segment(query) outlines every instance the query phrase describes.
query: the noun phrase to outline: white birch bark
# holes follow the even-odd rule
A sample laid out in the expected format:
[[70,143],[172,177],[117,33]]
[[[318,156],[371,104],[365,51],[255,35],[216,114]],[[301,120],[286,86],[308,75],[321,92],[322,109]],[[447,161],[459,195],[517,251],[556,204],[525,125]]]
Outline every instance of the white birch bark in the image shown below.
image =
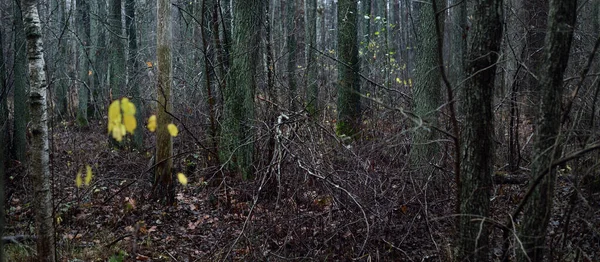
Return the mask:
[[31,157],[29,163],[29,172],[32,176],[34,191],[34,201],[35,219],[37,239],[37,249],[38,261],[55,261],[54,232],[52,217],[52,197],[50,189],[49,155],[48,136],[46,91],[47,83],[44,69],[45,65],[43,51],[42,34],[36,0],[22,0],[23,12],[23,20],[25,28],[27,41],[27,50],[30,84],[31,140]]

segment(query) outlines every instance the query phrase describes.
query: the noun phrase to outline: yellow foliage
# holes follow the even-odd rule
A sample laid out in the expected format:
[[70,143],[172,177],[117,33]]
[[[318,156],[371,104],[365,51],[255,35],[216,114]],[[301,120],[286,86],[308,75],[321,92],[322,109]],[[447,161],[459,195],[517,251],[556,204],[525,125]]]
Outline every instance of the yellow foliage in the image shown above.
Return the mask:
[[113,138],[118,141],[121,141],[128,131],[132,135],[137,125],[135,117],[135,111],[136,113],[135,105],[127,98],[122,99],[113,101],[109,107],[108,118],[108,132],[112,134]]
[[75,183],[78,188],[82,186],[81,170],[79,170],[76,176]]
[[178,135],[178,131],[177,127],[173,124],[172,123],[167,126],[169,132],[171,136],[176,137]]
[[154,132],[156,129],[157,125],[156,121],[157,123],[156,115],[153,115],[149,117],[147,127],[150,132]]
[[185,186],[186,184],[187,186],[188,181],[187,177],[182,173],[178,173],[177,176],[177,178],[179,182],[180,183]]
[[92,176],[92,171],[91,166],[87,165],[86,166],[86,176],[84,182],[86,186],[89,186],[91,182],[93,175]]

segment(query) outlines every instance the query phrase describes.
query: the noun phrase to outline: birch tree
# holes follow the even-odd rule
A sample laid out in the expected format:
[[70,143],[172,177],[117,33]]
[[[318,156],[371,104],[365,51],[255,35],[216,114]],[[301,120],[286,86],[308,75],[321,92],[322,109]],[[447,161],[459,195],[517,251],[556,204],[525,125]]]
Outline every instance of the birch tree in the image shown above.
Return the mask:
[[38,12],[36,0],[22,0],[23,19],[27,42],[27,55],[29,68],[30,93],[29,98],[31,114],[31,158],[28,166],[32,179],[34,190],[34,202],[35,218],[37,241],[36,241],[38,261],[55,261],[55,250],[53,220],[53,207],[50,186],[49,152],[48,137],[48,126],[46,92],[47,85],[46,81],[41,24]]

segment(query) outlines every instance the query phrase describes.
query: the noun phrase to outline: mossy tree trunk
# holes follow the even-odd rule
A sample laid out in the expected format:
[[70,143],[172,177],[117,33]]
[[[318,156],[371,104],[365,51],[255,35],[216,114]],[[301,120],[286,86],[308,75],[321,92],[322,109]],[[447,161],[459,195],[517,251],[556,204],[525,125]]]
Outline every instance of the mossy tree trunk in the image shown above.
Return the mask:
[[78,62],[79,64],[78,101],[77,122],[79,126],[88,126],[88,104],[90,85],[92,84],[91,77],[93,73],[91,70],[91,62],[90,49],[92,45],[91,42],[90,29],[90,8],[88,0],[77,0],[76,6],[77,10],[77,34],[80,45],[80,49]]
[[492,179],[494,151],[493,137],[494,133],[492,104],[497,61],[501,43],[503,11],[502,0],[469,1],[469,15],[472,19],[472,27],[468,34],[468,45],[465,71],[467,75],[462,96],[462,104],[464,115],[464,123],[462,135],[459,200],[459,225],[457,261],[489,261],[489,225],[480,221],[476,222],[472,219],[487,217],[489,210],[489,202],[492,186]]
[[577,0],[551,0],[549,5],[548,26],[544,47],[542,66],[539,75],[539,88],[541,96],[536,121],[536,127],[534,145],[534,159],[531,173],[533,178],[545,176],[534,191],[530,201],[524,209],[523,222],[519,235],[526,253],[518,252],[518,261],[542,261],[548,250],[545,246],[545,236],[553,205],[554,190],[556,179],[556,169],[547,170],[551,163],[560,157],[561,149],[560,144],[561,106],[563,91],[563,75],[569,60],[569,54],[576,20],[577,6]]
[[337,103],[338,117],[336,127],[336,133],[341,136],[353,137],[360,131],[361,115],[359,71],[360,67],[358,55],[358,22],[357,18],[358,10],[358,4],[356,0],[339,0],[337,8],[338,25],[337,46],[338,59],[340,60],[338,68],[337,93],[338,91]]
[[[417,38],[416,69],[414,85],[412,92],[413,98],[412,109],[415,115],[419,117],[422,122],[416,124],[412,134],[412,141],[410,155],[410,159],[411,167],[416,170],[420,170],[419,178],[427,178],[434,170],[433,165],[435,156],[439,149],[437,142],[435,141],[438,137],[433,128],[438,126],[438,109],[442,102],[440,79],[441,81],[439,66],[437,36],[435,24],[435,12],[432,7],[432,0],[418,1],[413,2],[414,8],[418,13],[416,33]],[[441,0],[435,0],[438,8],[443,6]]]
[[31,127],[31,158],[28,166],[34,189],[34,203],[36,231],[37,241],[36,241],[38,261],[55,261],[55,251],[53,217],[53,207],[50,180],[48,134],[47,103],[46,97],[47,91],[47,85],[46,80],[41,25],[38,13],[36,0],[23,0],[22,2],[24,23],[27,42],[27,55],[29,66],[30,91]]
[[235,1],[233,8],[233,30],[231,62],[228,85],[223,91],[224,101],[224,112],[220,148],[220,160],[231,168],[241,173],[244,178],[248,178],[253,174],[254,128],[254,97],[257,81],[256,77],[259,54],[261,23],[264,14],[263,1],[259,0],[249,0],[247,1]]
[[173,148],[172,139],[168,131],[167,126],[171,123],[172,119],[170,115],[173,109],[171,93],[171,87],[173,79],[172,70],[172,48],[171,17],[171,5],[169,0],[157,0],[157,39],[158,81],[157,94],[158,106],[157,121],[156,144],[156,169],[154,184],[154,196],[161,200],[167,205],[173,204],[175,199],[172,169],[173,165],[172,152]]

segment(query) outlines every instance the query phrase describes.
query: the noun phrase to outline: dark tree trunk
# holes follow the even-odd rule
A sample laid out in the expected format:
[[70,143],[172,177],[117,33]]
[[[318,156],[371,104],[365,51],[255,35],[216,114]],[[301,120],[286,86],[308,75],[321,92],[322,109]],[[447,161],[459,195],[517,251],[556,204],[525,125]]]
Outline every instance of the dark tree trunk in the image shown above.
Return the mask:
[[336,126],[336,134],[352,137],[360,131],[360,121],[361,115],[359,71],[360,67],[358,55],[358,19],[357,21],[358,4],[356,0],[340,0],[338,3],[337,15],[338,19],[338,58],[341,62],[338,66],[338,75],[337,86],[338,96],[337,100],[338,118]]
[[546,172],[552,162],[560,157],[561,149],[560,144],[561,106],[563,91],[563,75],[569,60],[569,54],[576,20],[577,0],[550,0],[547,35],[545,41],[542,66],[539,75],[539,88],[541,97],[539,101],[539,109],[536,124],[534,147],[534,160],[532,164],[532,177],[545,176],[533,193],[530,201],[525,208],[524,219],[519,235],[527,254],[523,254],[519,249],[518,261],[542,261],[548,251],[545,245],[545,236],[553,205],[554,189],[556,178],[556,168]]
[[472,1],[468,9],[472,18],[472,27],[467,37],[468,44],[465,73],[467,78],[462,96],[464,100],[462,104],[464,115],[464,126],[462,132],[462,140],[459,195],[460,203],[459,233],[457,261],[489,261],[489,224],[474,219],[487,217],[489,212],[489,202],[492,185],[494,146],[493,137],[494,133],[492,103],[497,61],[502,37],[502,25],[503,11],[502,0],[483,0],[481,1]]

